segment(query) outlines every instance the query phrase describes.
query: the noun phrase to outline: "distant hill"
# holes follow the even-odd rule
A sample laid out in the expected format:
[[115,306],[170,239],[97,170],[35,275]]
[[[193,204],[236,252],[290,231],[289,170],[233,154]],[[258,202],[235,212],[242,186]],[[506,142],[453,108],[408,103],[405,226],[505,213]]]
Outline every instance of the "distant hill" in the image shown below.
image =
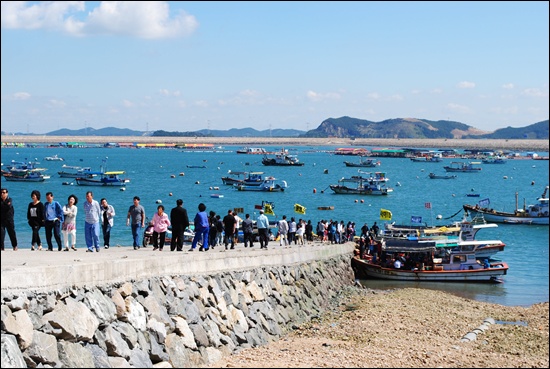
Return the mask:
[[[210,130],[206,129],[184,132],[159,130],[152,132],[147,132],[111,127],[96,129],[90,127],[76,130],[66,129],[61,129],[45,134],[51,136],[140,136],[167,137],[291,137],[324,138],[332,137],[339,138],[372,138],[455,139],[459,138],[470,139],[476,138],[483,139],[549,139],[549,120],[542,121],[525,127],[515,128],[510,127],[499,129],[493,132],[483,131],[463,123],[445,120],[434,121],[414,118],[396,118],[377,122],[344,116],[339,118],[327,118],[315,130],[303,131],[292,129],[276,129],[259,131],[253,128],[233,128],[226,130]],[[19,135],[28,135],[21,133],[15,133]]]

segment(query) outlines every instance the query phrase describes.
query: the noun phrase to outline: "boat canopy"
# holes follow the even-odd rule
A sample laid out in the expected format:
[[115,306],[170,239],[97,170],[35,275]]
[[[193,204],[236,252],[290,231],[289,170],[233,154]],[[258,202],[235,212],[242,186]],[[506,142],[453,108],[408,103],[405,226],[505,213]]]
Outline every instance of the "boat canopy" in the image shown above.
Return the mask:
[[416,242],[408,240],[401,240],[387,239],[385,242],[385,246],[384,251],[389,252],[430,252],[436,250],[436,243],[428,241],[429,242],[423,241]]
[[125,171],[108,171],[110,172],[105,172],[102,174],[109,175],[120,175],[125,173]]

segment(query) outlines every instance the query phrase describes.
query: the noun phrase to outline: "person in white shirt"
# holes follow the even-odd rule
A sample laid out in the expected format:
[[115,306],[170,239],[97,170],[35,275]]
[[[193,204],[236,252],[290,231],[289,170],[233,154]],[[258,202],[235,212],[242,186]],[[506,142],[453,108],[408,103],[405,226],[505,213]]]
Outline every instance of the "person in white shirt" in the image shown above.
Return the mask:
[[288,236],[288,231],[289,227],[287,222],[286,219],[286,215],[283,215],[282,219],[277,223],[279,240],[280,242],[280,246],[283,246],[283,241],[284,239],[285,246],[289,244],[287,236]]
[[301,223],[297,225],[296,234],[296,240],[298,245],[304,245],[304,234],[305,228],[303,224]]

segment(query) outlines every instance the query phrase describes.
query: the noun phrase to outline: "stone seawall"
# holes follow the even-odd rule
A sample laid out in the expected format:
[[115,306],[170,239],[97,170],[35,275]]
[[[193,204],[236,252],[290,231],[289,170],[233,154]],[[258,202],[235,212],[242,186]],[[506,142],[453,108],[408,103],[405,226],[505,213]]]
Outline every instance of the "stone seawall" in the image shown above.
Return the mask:
[[354,278],[350,263],[351,251],[327,258],[289,264],[264,266],[250,265],[249,269],[206,272],[199,274],[167,274],[126,281],[111,281],[95,286],[75,286],[46,290],[40,289],[2,289],[1,324],[1,367],[191,367],[204,366],[242,348],[263,345],[279,338],[296,325],[307,321],[323,312],[343,288],[354,283]]

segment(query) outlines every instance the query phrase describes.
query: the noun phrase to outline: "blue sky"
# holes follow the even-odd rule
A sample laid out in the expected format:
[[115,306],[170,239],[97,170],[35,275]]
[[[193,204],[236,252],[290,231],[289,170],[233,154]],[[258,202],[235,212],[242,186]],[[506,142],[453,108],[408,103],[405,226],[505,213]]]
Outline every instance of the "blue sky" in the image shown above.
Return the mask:
[[505,127],[522,127],[549,118],[549,2],[124,2],[7,2],[1,1],[1,122],[3,131],[14,132],[46,133],[60,128],[113,127],[141,130],[187,131],[252,127],[261,130],[280,128],[315,129],[324,119],[345,116],[374,121],[408,117],[435,120],[455,120],[488,132]]

